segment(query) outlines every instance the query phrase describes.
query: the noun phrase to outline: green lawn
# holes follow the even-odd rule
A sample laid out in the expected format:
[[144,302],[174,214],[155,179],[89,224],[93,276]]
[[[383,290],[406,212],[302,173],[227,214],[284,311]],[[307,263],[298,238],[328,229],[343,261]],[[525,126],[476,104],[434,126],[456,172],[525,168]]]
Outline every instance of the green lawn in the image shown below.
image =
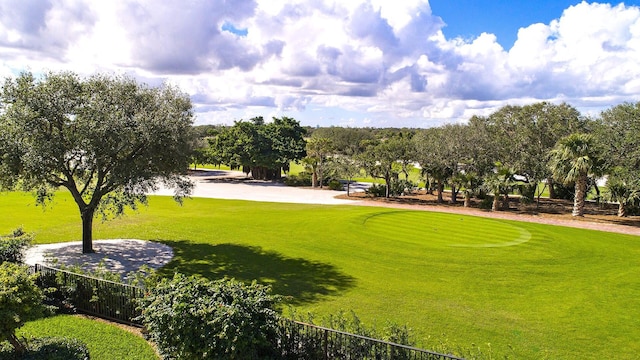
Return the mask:
[[154,360],[159,359],[150,345],[142,338],[117,327],[109,324],[69,315],[61,315],[29,322],[17,332],[19,336],[30,337],[61,337],[76,338],[88,345],[91,360]]
[[[640,349],[638,319],[640,315],[640,237],[458,215],[368,207],[283,204],[205,199],[186,200],[184,206],[178,206],[170,198],[152,197],[148,208],[108,223],[95,222],[94,237],[99,238],[136,238],[161,241],[174,247],[176,258],[165,270],[200,274],[212,278],[229,276],[248,281],[254,279],[270,284],[301,312],[310,311],[320,315],[353,309],[366,322],[383,326],[387,320],[410,325],[421,346],[435,348],[443,341],[452,347],[470,348],[474,343],[486,350],[489,342],[494,354],[505,354],[517,359],[637,358]],[[34,232],[39,243],[79,240],[81,227],[77,208],[67,194],[59,194],[53,207],[45,212],[34,206],[30,195],[0,193],[0,234],[20,225],[27,231]]]

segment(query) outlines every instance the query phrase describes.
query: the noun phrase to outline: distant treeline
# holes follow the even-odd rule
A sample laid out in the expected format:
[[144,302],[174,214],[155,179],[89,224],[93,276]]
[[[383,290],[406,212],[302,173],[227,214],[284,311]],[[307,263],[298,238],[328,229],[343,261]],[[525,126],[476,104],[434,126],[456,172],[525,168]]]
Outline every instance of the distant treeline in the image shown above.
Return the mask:
[[[371,177],[383,179],[385,183],[384,196],[399,195],[415,185],[409,182],[409,170],[417,164],[428,189],[437,191],[440,202],[445,185],[452,190],[452,202],[462,193],[466,205],[470,197],[489,194],[493,196],[492,208],[497,211],[501,197],[504,208],[508,206],[509,194],[515,191],[520,193],[522,201],[538,200],[543,191],[548,191],[551,197],[575,198],[574,215],[581,217],[588,189],[595,189],[597,200],[603,199],[620,203],[619,215],[624,216],[640,204],[640,103],[626,103],[614,106],[595,117],[584,116],[572,105],[541,102],[524,106],[506,106],[487,116],[473,116],[465,124],[451,124],[425,129],[387,128],[301,127],[296,120],[288,118],[276,119],[267,125],[261,117],[246,121],[238,121],[232,126],[201,125],[194,129],[199,139],[200,162],[224,164],[250,172],[252,168],[270,167],[269,173],[278,174],[280,169],[287,170],[287,161],[303,163],[314,186],[321,186],[328,179],[346,179],[357,177],[362,169]],[[606,178],[606,192],[602,193],[596,182]]]

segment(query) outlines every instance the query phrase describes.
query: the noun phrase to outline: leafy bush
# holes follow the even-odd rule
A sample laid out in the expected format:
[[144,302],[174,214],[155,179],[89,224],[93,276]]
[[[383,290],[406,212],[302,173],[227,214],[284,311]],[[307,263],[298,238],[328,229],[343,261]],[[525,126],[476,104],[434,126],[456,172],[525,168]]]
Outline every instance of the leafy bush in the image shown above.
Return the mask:
[[157,344],[161,353],[168,358],[179,359],[213,358],[220,359],[262,359],[274,356],[274,352],[278,329],[279,315],[274,308],[279,298],[270,294],[270,288],[254,283],[248,285],[232,280],[209,281],[198,277],[175,274],[173,279],[163,279],[138,303],[142,313],[141,320],[146,327],[152,340]]
[[[416,190],[417,190],[417,185],[411,181],[402,179],[404,180],[393,180],[391,183],[390,192],[389,196],[400,196],[409,194]],[[377,184],[373,183],[369,188],[364,192],[375,197],[386,197],[386,184]]]
[[0,358],[8,360],[86,360],[90,359],[89,352],[87,345],[77,339],[61,338],[34,338],[27,342],[26,350],[23,354],[19,354],[6,342],[0,344]]
[[6,262],[21,263],[24,259],[24,252],[31,244],[33,237],[29,234],[25,234],[22,228],[18,228],[9,235],[5,236],[0,236],[0,263]]
[[492,207],[494,196],[490,195],[485,195],[480,202],[478,206],[481,209],[489,210],[493,208]]
[[519,184],[517,187],[517,192],[521,195],[519,200],[521,204],[527,205],[532,203],[536,197],[536,186],[531,184]]
[[392,181],[391,186],[391,196],[398,196],[407,195],[412,193],[417,190],[418,185],[412,182],[411,180],[396,180]]
[[25,349],[24,344],[19,340],[15,334],[15,330],[24,325],[26,321],[33,320],[43,316],[46,309],[42,303],[43,297],[42,291],[37,286],[34,281],[37,275],[28,275],[28,267],[8,262],[3,262],[0,267],[0,341],[8,340],[15,349],[17,353],[23,353]]
[[[95,270],[86,270],[78,266],[67,266],[56,264],[57,268],[63,271],[50,271],[44,270],[40,272],[37,282],[41,288],[47,289],[45,303],[57,308],[62,313],[75,313],[78,308],[87,311],[102,313],[111,311],[122,320],[129,321],[131,317],[136,317],[139,313],[136,308],[136,296],[132,296],[133,289],[123,285],[128,285],[145,288],[149,288],[157,282],[158,276],[154,269],[144,265],[136,271],[128,273],[124,284],[119,274],[109,271],[101,261]],[[85,277],[101,279],[106,281],[93,281]]]
[[311,174],[307,172],[302,172],[297,175],[293,174],[288,174],[286,178],[284,180],[285,185],[297,187],[298,186],[311,186],[312,184]]
[[378,184],[374,183],[367,189],[365,191],[366,194],[371,195],[375,197],[385,197],[386,195],[386,186],[383,184]]
[[330,181],[329,180],[328,186],[330,190],[341,191],[342,191],[344,187],[340,181],[334,179]]
[[566,185],[555,183],[554,182],[555,197],[556,199],[573,200],[574,198],[575,188],[575,184],[570,184]]
[[403,345],[411,346],[415,345],[411,331],[407,326],[401,326],[394,323],[388,322],[381,330],[374,326],[369,326],[363,323],[354,311],[345,312],[342,309],[335,314],[330,314],[317,322],[313,314],[308,314],[306,319],[300,318],[292,309],[292,319],[312,324],[316,323],[321,326],[335,330],[387,341]]
[[[328,358],[335,359],[388,358],[390,354],[392,359],[407,359],[411,356],[405,349],[395,348],[388,354],[385,347],[372,347],[370,342],[360,338],[347,336],[330,337],[324,337],[322,332],[310,331],[295,331],[296,325],[289,324],[293,329],[289,329],[285,323],[281,330],[279,345],[282,351],[282,359],[317,359]],[[347,314],[343,310],[320,320],[320,326],[347,333],[359,335],[375,339],[385,340],[399,344],[411,346],[415,345],[409,328],[392,323],[388,323],[381,331],[375,327],[365,325],[353,311]],[[298,318],[295,311],[291,311],[293,319],[314,325],[315,320],[313,314],[308,314],[306,319]]]

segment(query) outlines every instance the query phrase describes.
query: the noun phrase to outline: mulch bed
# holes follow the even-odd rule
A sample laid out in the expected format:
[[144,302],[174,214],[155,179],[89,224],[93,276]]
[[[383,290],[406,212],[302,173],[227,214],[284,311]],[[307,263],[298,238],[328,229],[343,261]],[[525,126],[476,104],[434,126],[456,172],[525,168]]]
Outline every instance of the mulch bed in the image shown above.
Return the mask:
[[[640,230],[640,216],[630,216],[622,218],[617,216],[618,204],[587,202],[585,206],[585,216],[581,218],[572,216],[573,201],[567,200],[541,198],[538,206],[535,201],[530,204],[521,204],[518,197],[511,197],[509,210],[501,210],[496,213],[486,209],[480,209],[480,200],[472,198],[471,208],[463,208],[463,199],[459,196],[456,204],[452,204],[450,193],[443,193],[443,203],[438,203],[436,194],[428,194],[424,191],[418,191],[411,195],[388,198],[373,197],[363,192],[352,192],[349,197],[341,195],[336,198],[369,202],[373,205],[379,206],[409,208],[459,213],[482,214],[480,216],[493,217],[510,218],[517,220],[522,216],[522,220],[530,221],[531,218],[545,219],[544,223],[553,223],[556,219],[559,225],[563,225],[567,222],[585,222],[627,226]],[[602,230],[611,231],[608,227]]]

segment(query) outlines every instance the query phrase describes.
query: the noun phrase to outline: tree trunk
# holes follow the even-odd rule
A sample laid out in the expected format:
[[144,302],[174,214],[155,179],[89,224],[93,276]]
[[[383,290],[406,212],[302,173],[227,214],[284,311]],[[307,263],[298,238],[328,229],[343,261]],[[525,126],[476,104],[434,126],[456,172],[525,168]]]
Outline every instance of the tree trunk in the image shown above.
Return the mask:
[[433,195],[433,183],[431,178],[430,178],[425,181],[426,193],[430,195]]
[[495,192],[493,196],[492,209],[490,210],[494,211],[498,211],[499,209],[499,193]]
[[95,210],[96,209],[89,206],[87,206],[81,211],[82,227],[82,251],[84,254],[91,253],[95,252],[92,247],[92,226]]
[[467,191],[466,193],[465,191],[464,203],[464,207],[470,207],[470,203],[471,197],[470,193]]
[[[544,186],[543,189],[539,191],[539,186],[540,185],[536,184],[534,192],[535,195],[536,193],[536,210],[538,210],[540,206],[540,198],[544,190]],[[545,187],[547,186],[546,184]]]
[[572,214],[572,216],[580,216],[580,217],[584,216],[585,199],[586,195],[587,181],[587,176],[579,176],[575,183],[575,189],[574,204]]
[[282,178],[282,171],[283,171],[282,167],[279,166],[271,170],[271,175],[269,179],[267,180],[281,180]]
[[626,212],[626,208],[625,204],[621,201],[619,203],[618,211],[617,215],[619,216],[617,217],[625,217],[627,216]]
[[549,188],[549,199],[555,199],[556,197],[555,190],[552,178],[547,178],[547,184]]
[[509,208],[509,195],[508,193],[504,193],[503,196],[503,202],[502,206],[503,210],[508,210]]
[[391,178],[389,175],[385,177],[386,189],[385,197],[388,198],[390,197],[391,179]]
[[323,187],[323,170],[321,165],[318,170],[318,180],[320,189],[324,188]]
[[437,203],[443,203],[443,196],[444,184],[443,184],[441,179],[437,179],[437,186],[438,190]]
[[347,197],[351,196],[350,195],[350,184],[351,180],[352,179],[348,178],[347,183]]
[[457,193],[456,186],[454,185],[452,185],[451,192],[451,198],[450,203],[453,204],[457,204]]
[[312,188],[316,188],[317,187],[318,179],[317,170],[315,169],[313,169],[312,174]]
[[8,340],[10,344],[14,347],[16,353],[21,355],[22,353],[23,355],[26,350],[26,349],[25,345],[21,342],[19,340],[15,334],[16,333],[9,335]]

